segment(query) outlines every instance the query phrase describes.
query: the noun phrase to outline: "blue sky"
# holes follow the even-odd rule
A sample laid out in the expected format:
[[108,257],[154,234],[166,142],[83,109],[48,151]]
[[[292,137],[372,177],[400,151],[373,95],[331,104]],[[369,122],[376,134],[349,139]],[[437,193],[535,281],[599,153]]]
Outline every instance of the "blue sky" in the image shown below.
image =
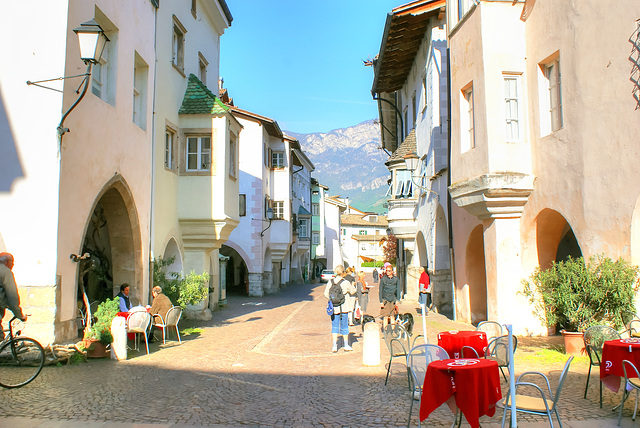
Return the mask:
[[374,57],[379,51],[386,16],[394,8],[409,1],[394,0],[226,0],[233,17],[232,26],[226,30],[221,39],[221,54],[220,75],[224,80],[224,84],[237,107],[275,119],[283,130],[300,133],[327,132],[334,129],[343,128],[377,117],[377,106],[371,95],[373,68],[363,66],[363,60]]

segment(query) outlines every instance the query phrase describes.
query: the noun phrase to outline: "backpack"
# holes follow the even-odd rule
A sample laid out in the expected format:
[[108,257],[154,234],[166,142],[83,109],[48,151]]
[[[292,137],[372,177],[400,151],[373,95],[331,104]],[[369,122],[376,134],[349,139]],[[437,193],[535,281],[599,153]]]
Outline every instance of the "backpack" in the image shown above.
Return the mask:
[[338,306],[342,305],[345,301],[345,297],[339,282],[337,283],[332,279],[332,284],[329,291],[329,298],[334,306]]

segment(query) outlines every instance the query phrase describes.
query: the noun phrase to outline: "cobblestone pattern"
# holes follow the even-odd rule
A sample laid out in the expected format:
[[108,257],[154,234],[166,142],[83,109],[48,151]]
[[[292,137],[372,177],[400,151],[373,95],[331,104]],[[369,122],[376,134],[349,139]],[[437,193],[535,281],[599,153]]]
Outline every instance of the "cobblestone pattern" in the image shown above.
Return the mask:
[[[381,340],[381,365],[376,367],[362,366],[362,338],[360,325],[350,328],[354,352],[331,353],[330,321],[324,309],[327,300],[322,297],[323,284],[291,286],[278,294],[255,298],[228,296],[228,306],[214,313],[213,319],[205,323],[201,334],[184,337],[182,345],[172,340],[165,345],[151,343],[151,354],[130,351],[128,361],[95,360],[75,366],[45,367],[39,378],[24,388],[0,391],[0,427],[13,416],[59,421],[107,421],[128,424],[159,424],[185,426],[328,427],[351,427],[406,426],[410,402],[405,366],[400,359],[394,359],[388,384],[384,385],[389,353]],[[587,400],[583,398],[588,362],[585,358],[573,362],[563,395],[560,416],[570,426],[581,426],[580,420],[600,420],[605,427],[615,415],[611,410],[621,397],[605,389],[603,410],[598,407],[598,373],[593,373]],[[430,341],[436,343],[435,335],[442,330],[473,328],[468,325],[451,321],[440,315],[430,313],[427,318]],[[450,426],[454,415],[443,405],[424,422],[425,426]],[[516,358],[516,371],[539,370],[550,374],[553,388],[562,367],[561,362],[551,367],[519,366]],[[414,304],[403,304],[401,311],[414,313],[416,331],[423,329]],[[487,428],[499,422],[502,413],[499,409],[494,418],[483,417],[480,422]],[[378,314],[377,286],[371,294],[369,313]],[[518,422],[539,422],[546,426],[545,419],[519,414]],[[633,399],[625,405],[624,417],[630,421]],[[415,405],[411,425],[418,424],[418,411]],[[183,328],[195,322],[182,321]]]

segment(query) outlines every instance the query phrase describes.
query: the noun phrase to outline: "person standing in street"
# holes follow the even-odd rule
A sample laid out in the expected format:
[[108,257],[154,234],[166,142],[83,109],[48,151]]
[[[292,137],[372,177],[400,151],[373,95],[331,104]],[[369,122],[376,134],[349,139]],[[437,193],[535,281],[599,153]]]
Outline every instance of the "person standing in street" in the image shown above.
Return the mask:
[[[346,304],[334,305],[331,317],[333,346],[332,344],[332,352],[336,353],[338,350],[338,336],[342,334],[344,347],[345,351],[351,351],[353,350],[349,343],[349,312]],[[348,293],[356,293],[355,285],[344,278],[346,274],[343,266],[339,265],[334,268],[335,278],[328,281],[324,291],[324,296],[330,300],[330,291],[331,287],[334,283],[339,285],[342,291],[342,294],[346,297]]]
[[384,273],[380,280],[379,293],[379,298],[381,305],[380,315],[382,318],[382,322],[383,330],[388,323],[390,318],[393,320],[398,311],[398,302],[401,298],[401,288],[397,276],[394,275],[393,266],[388,262],[383,265]]
[[349,311],[348,319],[349,323],[349,327],[355,325],[354,318],[354,312],[357,299],[357,291],[355,273],[355,269],[352,267],[348,267],[346,270],[346,274],[343,278],[355,287],[353,292],[345,293],[346,300],[345,303],[345,310]]
[[369,290],[370,288],[368,284],[365,280],[365,272],[361,270],[358,274],[358,289],[360,290],[359,299],[359,304],[363,315],[366,313],[368,305],[369,299]]
[[[13,314],[22,321],[26,321],[27,317],[23,313],[20,304],[20,299],[12,269],[14,265],[14,258],[12,254],[4,252],[0,254],[0,321],[1,321],[4,316],[6,308],[10,309]],[[0,340],[4,338],[4,332],[0,323]]]
[[374,283],[378,283],[379,275],[377,268],[374,267],[373,274],[372,272],[373,278]]
[[419,303],[424,310],[426,315],[432,304],[431,293],[431,288],[430,279],[428,274],[423,266],[420,266],[419,270],[420,274],[419,283]]

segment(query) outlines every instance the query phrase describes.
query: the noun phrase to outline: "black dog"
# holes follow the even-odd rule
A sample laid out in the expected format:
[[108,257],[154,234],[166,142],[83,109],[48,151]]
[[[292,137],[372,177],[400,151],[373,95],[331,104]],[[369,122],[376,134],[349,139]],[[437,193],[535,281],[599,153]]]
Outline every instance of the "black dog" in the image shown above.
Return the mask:
[[395,319],[396,323],[402,325],[409,334],[413,334],[412,333],[414,322],[413,315],[410,313],[405,313],[403,314],[398,314]]
[[364,325],[370,322],[376,322],[376,318],[375,317],[370,315],[364,314],[362,317],[361,324],[362,322],[362,329],[364,332]]

